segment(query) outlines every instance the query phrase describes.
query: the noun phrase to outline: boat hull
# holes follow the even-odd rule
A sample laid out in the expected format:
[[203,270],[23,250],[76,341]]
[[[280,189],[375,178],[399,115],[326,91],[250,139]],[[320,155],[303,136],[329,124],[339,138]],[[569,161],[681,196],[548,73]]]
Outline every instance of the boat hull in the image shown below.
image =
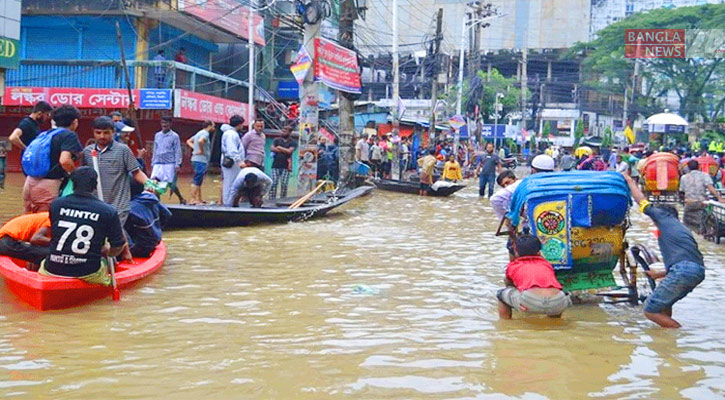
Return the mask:
[[[412,194],[419,194],[419,190],[420,184],[417,182],[411,182],[392,180],[381,179],[373,181],[377,188],[381,190]],[[429,196],[440,197],[444,197],[449,196],[465,187],[466,186],[457,184],[449,187],[442,187],[437,190],[428,189],[427,193]]]
[[261,223],[277,223],[315,218],[326,214],[333,209],[343,205],[354,199],[368,194],[375,188],[372,186],[363,186],[350,190],[340,197],[332,198],[327,193],[316,196],[299,208],[290,210],[289,205],[293,203],[295,199],[281,199],[271,207],[254,208],[246,206],[238,207],[228,207],[213,205],[167,205],[173,216],[167,224],[167,229],[217,227],[244,226]]
[[[10,291],[22,300],[38,310],[64,309],[88,303],[103,298],[111,298],[112,291],[110,287],[89,284],[78,279],[44,276],[24,268],[24,263],[0,255],[0,273],[5,279],[6,285]],[[136,264],[118,263],[116,270],[116,278],[119,289],[128,288],[144,278],[152,274],[162,267],[166,257],[166,245],[161,241],[149,259],[136,259]]]

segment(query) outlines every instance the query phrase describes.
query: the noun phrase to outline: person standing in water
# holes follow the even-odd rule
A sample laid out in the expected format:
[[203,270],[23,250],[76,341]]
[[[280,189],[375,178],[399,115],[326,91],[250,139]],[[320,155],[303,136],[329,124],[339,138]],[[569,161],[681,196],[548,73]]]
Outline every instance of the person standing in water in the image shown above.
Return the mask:
[[698,248],[697,242],[690,231],[678,220],[678,213],[674,206],[666,204],[652,205],[636,184],[628,174],[622,174],[627,182],[633,197],[639,205],[640,211],[650,217],[659,230],[658,242],[666,270],[660,271],[650,270],[645,272],[651,279],[663,279],[644,303],[644,313],[645,317],[663,327],[668,328],[680,328],[681,324],[672,318],[672,308],[674,304],[682,299],[705,279],[705,270],[703,257]]

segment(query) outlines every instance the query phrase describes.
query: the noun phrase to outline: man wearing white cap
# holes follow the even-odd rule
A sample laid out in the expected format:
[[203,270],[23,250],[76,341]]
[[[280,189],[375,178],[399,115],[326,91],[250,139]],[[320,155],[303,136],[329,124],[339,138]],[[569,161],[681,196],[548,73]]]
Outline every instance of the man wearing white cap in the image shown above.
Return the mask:
[[542,154],[537,156],[532,160],[531,165],[531,175],[539,172],[553,172],[555,168],[555,163],[554,159],[550,156],[545,154]]

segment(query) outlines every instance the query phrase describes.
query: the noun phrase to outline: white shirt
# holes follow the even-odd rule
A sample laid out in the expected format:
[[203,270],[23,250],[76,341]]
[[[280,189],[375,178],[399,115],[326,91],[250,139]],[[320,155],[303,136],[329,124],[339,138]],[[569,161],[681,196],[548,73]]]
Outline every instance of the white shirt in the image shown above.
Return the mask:
[[[230,201],[236,197],[237,193],[243,189],[244,185],[244,180],[248,174],[253,174],[257,176],[258,180],[256,185],[262,185],[262,190],[261,195],[264,196],[268,191],[272,184],[272,181],[270,177],[256,167],[246,167],[241,169],[239,173],[235,179],[232,185],[232,190],[230,195],[229,200]],[[225,206],[232,206],[232,204],[225,204]]]
[[624,173],[625,172],[629,169],[629,164],[624,161],[622,161],[616,165],[616,172]]
[[223,133],[221,141],[221,160],[222,164],[225,156],[233,159],[236,164],[244,160],[245,156],[245,151],[239,134],[236,129],[225,123],[222,127]]
[[369,161],[369,146],[366,140],[364,139],[359,139],[355,147],[356,149],[356,157],[358,161]]
[[510,209],[512,195],[522,180],[517,180],[517,181],[498,191],[490,198],[490,202],[495,213],[499,220],[502,220],[509,211]]

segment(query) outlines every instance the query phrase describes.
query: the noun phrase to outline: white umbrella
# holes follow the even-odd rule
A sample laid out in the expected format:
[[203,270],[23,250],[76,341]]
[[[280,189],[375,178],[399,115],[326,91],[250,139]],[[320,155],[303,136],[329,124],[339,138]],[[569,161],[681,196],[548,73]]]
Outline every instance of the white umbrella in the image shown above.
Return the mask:
[[653,132],[661,133],[670,132],[684,132],[686,127],[688,126],[688,122],[685,119],[678,115],[673,113],[665,112],[666,113],[661,113],[650,116],[645,122],[647,130],[652,133]]

